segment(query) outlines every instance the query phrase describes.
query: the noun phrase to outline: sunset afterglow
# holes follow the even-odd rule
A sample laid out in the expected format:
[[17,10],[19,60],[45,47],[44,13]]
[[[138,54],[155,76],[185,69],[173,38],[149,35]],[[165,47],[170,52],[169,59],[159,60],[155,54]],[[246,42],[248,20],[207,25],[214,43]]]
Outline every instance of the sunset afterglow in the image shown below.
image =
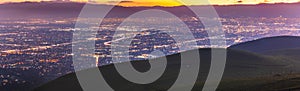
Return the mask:
[[[175,0],[123,0],[121,1],[123,2],[118,5],[125,6],[176,6],[183,5],[183,4]],[[209,0],[210,3],[214,5],[223,5],[240,4],[251,4],[268,3],[290,3],[299,2],[300,0]],[[48,1],[64,1],[81,2],[88,2],[92,3],[107,4],[111,4],[117,1],[118,0],[1,0],[0,3],[17,2],[22,2],[29,1],[33,2]],[[200,3],[195,3],[192,1],[190,2],[188,2],[184,5],[195,5],[204,4],[206,3],[201,3],[201,0]]]

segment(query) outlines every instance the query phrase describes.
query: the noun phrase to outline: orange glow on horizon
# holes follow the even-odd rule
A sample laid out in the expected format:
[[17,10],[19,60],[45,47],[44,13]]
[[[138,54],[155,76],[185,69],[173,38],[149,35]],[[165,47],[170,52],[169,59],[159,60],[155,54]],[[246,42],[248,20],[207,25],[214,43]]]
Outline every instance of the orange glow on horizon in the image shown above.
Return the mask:
[[168,7],[177,6],[184,5],[178,2],[163,2],[159,1],[161,2],[122,2],[117,5],[128,7],[133,6],[164,6]]
[[[181,3],[176,0],[122,0],[124,1],[120,3],[117,5],[126,6],[178,6],[183,5],[182,3]],[[209,0],[210,4],[215,5],[226,5],[243,4],[252,4],[269,3],[292,3],[299,2],[300,0]],[[86,2],[102,4],[113,4],[111,3],[118,1],[116,0],[1,0],[0,3],[17,2],[23,2],[28,1],[33,2],[50,1],[63,1],[80,2]],[[201,2],[196,4],[195,3],[191,3],[194,1],[190,0],[192,1],[189,3],[184,4],[185,5],[201,5]],[[203,3],[202,5],[204,5]]]

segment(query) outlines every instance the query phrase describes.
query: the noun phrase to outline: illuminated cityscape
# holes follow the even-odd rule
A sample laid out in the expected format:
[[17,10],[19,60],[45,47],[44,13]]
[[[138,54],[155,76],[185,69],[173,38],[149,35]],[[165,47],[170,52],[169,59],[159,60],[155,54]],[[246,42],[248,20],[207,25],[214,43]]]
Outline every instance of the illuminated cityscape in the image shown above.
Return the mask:
[[[72,59],[72,32],[74,31],[95,28],[99,28],[96,26],[92,26],[80,29],[73,29],[77,19],[75,18],[62,19],[57,18],[53,19],[49,18],[44,19],[3,19],[0,23],[0,65],[1,73],[0,78],[1,86],[9,86],[13,84],[25,84],[23,85],[43,83],[64,75],[73,72]],[[216,47],[224,48],[234,44],[266,37],[286,35],[293,36],[299,36],[300,24],[300,18],[286,18],[282,17],[272,18],[219,18],[223,25],[223,29],[226,35],[227,46],[209,45],[209,39],[205,30],[201,27],[197,26],[200,22],[194,17],[181,17],[188,25],[195,37],[198,46],[194,47],[188,47],[189,49]],[[177,45],[175,45],[175,40],[169,35],[158,30],[144,28],[140,26],[130,26],[131,28],[142,29],[145,31],[138,33],[131,31],[123,32],[126,33],[137,34],[131,44],[129,52],[131,60],[137,60],[146,59],[149,57],[152,50],[157,49],[162,50],[167,55],[168,55],[180,52]],[[111,59],[110,50],[111,41],[115,30],[114,30],[123,19],[124,18],[106,18],[101,26],[96,38],[90,38],[86,40],[96,40],[96,48],[95,55],[83,54],[81,55],[94,56],[96,59],[96,66],[100,66],[110,64],[112,63]],[[168,30],[168,27],[177,27],[175,26],[165,26],[160,29],[164,29]],[[131,20],[133,22],[139,22],[139,18]],[[172,18],[167,18],[166,21],[173,22]],[[37,79],[44,79],[41,82],[33,81]],[[88,19],[78,19],[81,20],[90,20]],[[31,77],[35,74],[35,78]],[[34,80],[29,80],[28,78],[32,79]]]
[[[194,0],[182,0],[183,2],[175,0],[90,0],[0,0],[0,91],[30,91],[46,87],[62,89],[58,85],[69,89],[74,87],[75,91],[82,89],[76,87],[80,81],[77,73],[83,72],[87,69],[91,69],[99,67],[101,73],[108,85],[115,90],[124,90],[139,88],[152,91],[164,91],[172,87],[185,88],[184,86],[176,85],[177,81],[186,84],[179,79],[181,75],[180,73],[188,72],[197,73],[187,69],[195,69],[193,65],[183,63],[182,61],[199,62],[191,59],[184,60],[182,54],[187,53],[190,58],[197,58],[188,53],[199,54],[188,50],[195,50],[199,49],[200,56],[199,72],[197,80],[193,83],[195,91],[209,87],[210,83],[216,83],[217,90],[226,91],[241,91],[255,89],[254,91],[287,91],[300,89],[299,51],[300,31],[300,0],[208,0],[209,2]],[[156,64],[150,62],[152,58],[158,58],[161,57],[166,57],[167,62],[164,74],[155,82],[147,84],[139,84],[127,78],[116,69],[116,63],[131,63],[136,71],[148,73],[147,70],[151,73],[151,69],[161,70],[161,68],[155,68]],[[223,76],[219,85],[214,81],[208,81],[217,79],[210,74],[215,74],[214,71]],[[122,79],[127,85],[122,85]],[[69,87],[68,81],[70,81],[72,87]],[[126,75],[133,74],[127,71]],[[223,64],[224,63],[225,70],[222,70]],[[90,75],[84,77],[93,78]],[[222,54],[219,58],[218,53]],[[218,50],[224,50],[224,53]],[[129,86],[126,81],[130,82]],[[149,60],[144,62],[141,60]],[[52,86],[53,82],[56,86]],[[264,90],[257,90],[261,88]]]

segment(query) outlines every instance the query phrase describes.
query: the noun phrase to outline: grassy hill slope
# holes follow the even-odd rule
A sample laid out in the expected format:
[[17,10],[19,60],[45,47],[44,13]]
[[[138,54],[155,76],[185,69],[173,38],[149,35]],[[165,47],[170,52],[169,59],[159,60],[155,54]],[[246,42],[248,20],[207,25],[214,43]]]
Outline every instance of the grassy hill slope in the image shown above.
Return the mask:
[[[257,87],[256,90],[261,89],[265,90],[264,85],[286,78],[285,75],[290,74],[290,72],[297,72],[289,66],[295,63],[292,63],[267,56],[263,56],[256,54],[247,52],[228,49],[228,57],[226,66],[224,76],[220,85],[219,90],[227,90],[225,91],[234,90],[241,90],[245,89],[250,90],[250,88]],[[157,82],[147,85],[134,84],[121,77],[116,71],[113,65],[109,65],[101,67],[94,69],[100,69],[102,73],[106,79],[113,88],[118,91],[125,91],[129,90],[138,91],[142,90],[151,91],[162,91],[168,89],[177,78],[178,72],[178,65],[180,65],[180,58],[179,54],[174,54],[176,55],[167,56],[168,60],[171,60],[167,67],[168,67],[165,73],[162,78],[160,78]],[[78,91],[82,91],[80,86],[74,73],[67,75],[57,79],[36,89],[35,91],[63,91],[67,90]],[[197,82],[193,90],[201,90],[207,76],[210,65],[210,49],[199,49],[201,58],[200,71]],[[147,61],[133,61],[132,64],[139,67],[134,68],[141,69],[147,69],[148,65],[147,66]],[[273,79],[265,79],[267,78],[275,78]],[[217,49],[220,50],[226,50],[224,49]]]

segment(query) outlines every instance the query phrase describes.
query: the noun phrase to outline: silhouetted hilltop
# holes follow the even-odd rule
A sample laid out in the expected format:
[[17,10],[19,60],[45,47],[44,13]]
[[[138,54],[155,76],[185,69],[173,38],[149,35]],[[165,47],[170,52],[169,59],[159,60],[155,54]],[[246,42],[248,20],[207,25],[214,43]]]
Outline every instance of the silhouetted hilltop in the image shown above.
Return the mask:
[[247,51],[251,52],[260,53],[261,53],[279,50],[293,49],[300,48],[300,37],[294,36],[277,36],[279,37],[274,37],[264,38],[247,42],[234,45],[229,48],[231,49],[235,49]]
[[[267,38],[259,40],[239,44],[227,49],[227,62],[223,77],[218,90],[227,91],[259,91],[282,90],[300,90],[299,84],[300,86],[299,79],[300,67],[296,66],[300,64],[297,60],[289,60],[281,57],[271,56],[267,56],[263,55],[236,49],[237,48],[245,48],[242,46],[254,45],[263,49],[269,49],[269,46],[259,46],[262,45],[268,45],[266,43],[273,43],[278,41],[282,41],[282,38],[288,40],[285,38],[293,38],[290,40],[296,40],[300,39],[300,38],[296,37],[276,37],[272,38]],[[180,65],[180,54],[181,53],[167,56],[168,62],[167,68],[164,74],[157,82],[146,85],[135,84],[126,80],[119,75],[115,68],[113,64],[89,70],[100,70],[106,80],[115,90],[119,91],[142,91],[162,91],[168,89],[177,78],[179,70],[178,66]],[[82,91],[82,90],[77,80],[75,73],[72,73],[59,78],[44,85],[34,90],[37,91],[63,91],[67,90],[78,91]],[[197,61],[201,61],[200,66],[200,72],[196,83],[192,91],[198,91],[202,89],[204,81],[206,80],[210,67],[211,53],[211,49],[198,49],[200,54],[200,60],[194,60]],[[145,61],[133,61],[132,64],[138,70],[144,70],[149,68],[151,66]],[[276,45],[272,45],[273,49],[274,48],[284,49],[292,46]],[[280,43],[288,43],[292,41],[284,41]],[[226,49],[215,49],[218,50],[226,50]],[[187,51],[187,53],[195,50]],[[84,70],[83,72],[87,72],[88,70]]]
[[[231,91],[239,90],[248,91],[254,91],[258,89],[264,89],[256,86],[265,85],[270,85],[266,83],[268,83],[276,81],[282,77],[290,72],[297,72],[298,69],[288,68],[291,63],[280,60],[274,58],[261,56],[250,53],[238,51],[229,51],[229,57],[227,61],[226,67],[223,79],[220,85],[220,90]],[[167,66],[173,70],[166,70],[167,74],[163,77],[157,82],[153,84],[147,85],[139,85],[129,82],[120,76],[115,70],[113,65],[104,66],[99,68],[106,79],[117,91],[129,91],[127,90],[136,91],[141,91],[139,90],[148,91],[158,91],[167,89],[171,84],[177,77],[178,73],[176,67],[180,64],[176,62],[178,60],[171,60],[176,61]],[[68,90],[77,91],[82,91],[82,90],[77,80],[76,75],[74,73],[61,77],[42,86],[34,90],[37,91],[64,91]],[[197,91],[202,89],[204,82],[207,76],[210,63],[209,62],[210,58],[209,53],[210,49],[201,49],[201,65],[200,72],[198,76],[199,77],[193,91]],[[144,61],[135,61],[137,62],[132,62],[135,66],[146,67]],[[178,59],[179,55],[168,56],[168,59]],[[267,89],[265,87],[264,90],[257,90],[259,91],[263,91]],[[272,78],[277,76],[279,78]],[[146,69],[144,68],[137,68],[140,69]],[[97,70],[95,69],[88,69],[91,70]]]

